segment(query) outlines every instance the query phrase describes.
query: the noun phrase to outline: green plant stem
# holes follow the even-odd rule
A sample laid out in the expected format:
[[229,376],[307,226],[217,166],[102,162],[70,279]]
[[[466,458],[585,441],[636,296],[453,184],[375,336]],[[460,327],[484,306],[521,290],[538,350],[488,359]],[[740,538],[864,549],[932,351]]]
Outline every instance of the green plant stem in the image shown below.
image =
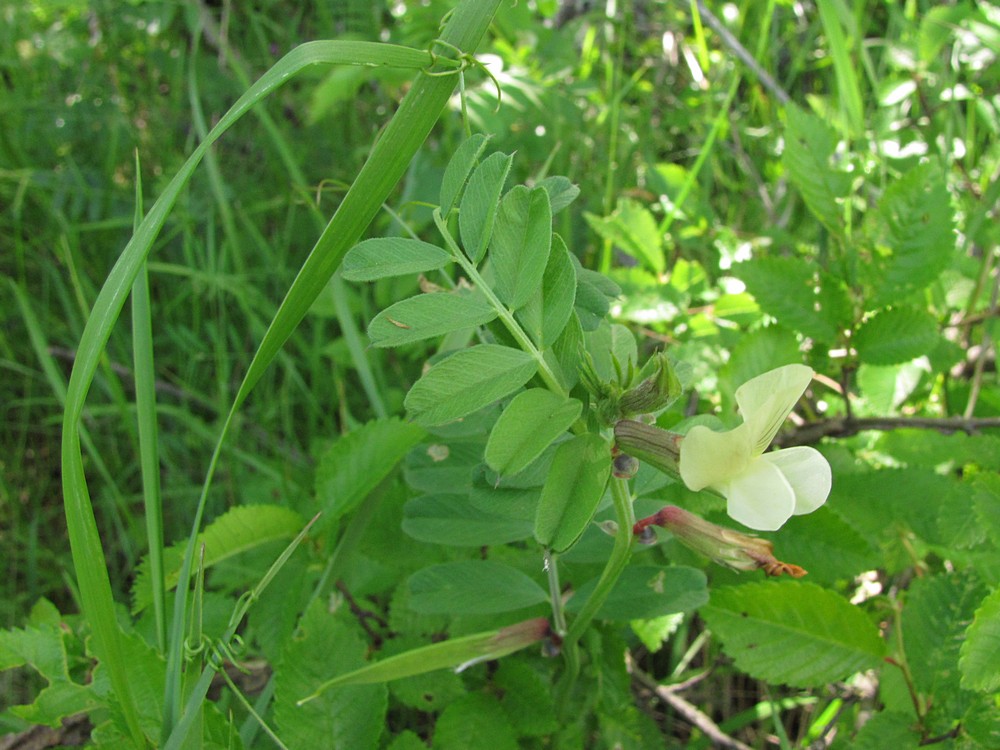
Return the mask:
[[571,691],[579,672],[579,661],[578,642],[610,593],[630,558],[633,545],[632,529],[635,523],[635,516],[627,480],[611,478],[612,500],[618,529],[611,554],[594,590],[570,625],[562,644],[563,653],[566,660],[566,669],[559,684],[558,706],[561,714],[565,712]]
[[446,223],[440,214],[439,208],[433,212],[435,223],[455,261],[460,265],[472,284],[484,295],[497,312],[501,321],[521,348],[536,360],[540,376],[545,384],[551,391],[564,398],[568,397],[568,393],[542,354],[517,322],[513,314],[500,300],[478,272],[476,267],[461,250],[448,230]]
[[562,638],[566,632],[566,623],[558,572],[558,556],[547,549],[544,556],[544,565],[547,575],[552,606],[554,632]]

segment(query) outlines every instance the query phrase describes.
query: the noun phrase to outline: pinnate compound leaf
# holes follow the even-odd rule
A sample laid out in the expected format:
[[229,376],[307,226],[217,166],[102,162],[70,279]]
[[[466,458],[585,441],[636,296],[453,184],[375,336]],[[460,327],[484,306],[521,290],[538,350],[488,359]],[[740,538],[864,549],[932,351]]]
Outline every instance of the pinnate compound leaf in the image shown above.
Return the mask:
[[917,166],[888,188],[878,207],[888,234],[884,241],[889,245],[890,255],[876,258],[874,285],[877,304],[890,304],[901,296],[922,289],[938,278],[949,265],[956,252],[956,238],[954,230],[954,212],[944,180],[937,168],[930,164]]
[[422,429],[397,418],[390,418],[372,421],[344,436],[326,450],[317,463],[315,484],[317,498],[323,513],[318,523],[322,528],[354,510],[395,468],[406,455],[426,435]]
[[490,750],[516,750],[520,747],[513,727],[496,698],[484,693],[470,693],[448,706],[442,713],[435,725],[434,742],[434,750],[468,750],[468,748],[490,748]]
[[[708,600],[707,578],[702,571],[689,567],[675,566],[632,565],[625,569],[597,614],[599,619],[623,622],[656,618],[680,612],[691,611],[705,604]],[[571,612],[579,611],[597,585],[597,579],[593,579],[579,588],[567,605],[567,610]]]
[[552,442],[569,428],[582,412],[582,403],[576,399],[561,397],[546,389],[534,388],[523,392],[514,397],[494,426],[485,449],[485,459],[488,466],[502,476],[518,473],[539,456]]
[[488,142],[489,136],[477,132],[463,142],[455,151],[445,170],[440,191],[440,209],[442,216],[447,217],[451,210],[455,205],[460,193]]
[[535,538],[541,544],[560,554],[575,543],[590,522],[604,493],[611,470],[611,455],[609,443],[601,435],[586,433],[574,437],[558,446],[543,487],[535,522]]
[[848,194],[851,184],[851,175],[833,168],[830,161],[837,144],[837,135],[833,128],[816,116],[807,113],[794,105],[789,105],[786,109],[787,120],[785,134],[785,147],[782,157],[782,162],[792,182],[800,192],[808,208],[827,229],[839,236],[843,231],[843,213],[840,203]]
[[497,295],[512,311],[523,307],[540,287],[550,251],[552,234],[551,213],[547,192],[540,188],[530,189],[519,185],[507,193],[501,202],[490,247],[490,258],[495,275],[495,288]]
[[662,274],[665,269],[665,260],[662,247],[662,237],[657,223],[651,212],[634,199],[621,198],[612,216],[602,218],[588,213],[584,217],[590,225],[601,237],[657,274]]
[[536,582],[523,573],[502,563],[486,560],[475,560],[439,564],[418,571],[409,578],[410,606],[414,611],[424,614],[490,614],[521,609],[546,601],[548,595]]
[[387,688],[381,684],[345,685],[326,690],[314,700],[299,706],[296,701],[310,694],[323,682],[337,675],[362,667],[367,647],[354,629],[337,620],[326,611],[325,605],[317,601],[303,616],[298,635],[289,642],[275,676],[274,720],[283,741],[294,750],[316,747],[318,737],[324,746],[342,748],[373,748],[382,732],[388,703]]
[[532,524],[529,520],[507,517],[491,513],[472,504],[467,495],[434,494],[412,498],[404,507],[403,530],[412,537],[424,542],[455,546],[471,546],[478,547],[508,543],[529,538],[532,533]]
[[451,255],[445,250],[429,243],[414,239],[387,237],[366,240],[356,245],[347,252],[342,265],[342,277],[350,281],[373,281],[379,279],[417,273],[423,273],[441,268],[452,260]]
[[459,294],[441,292],[420,295],[399,301],[377,315],[369,326],[368,335],[374,347],[392,347],[447,334],[453,331],[484,325],[496,317],[497,312],[481,293]]
[[834,341],[844,323],[842,316],[848,305],[846,294],[841,287],[827,283],[825,296],[818,294],[823,290],[816,276],[815,264],[800,258],[790,257],[761,257],[739,264],[735,270],[763,311],[775,317],[779,322],[812,338],[824,341]]
[[486,252],[493,230],[501,194],[512,164],[512,156],[495,152],[485,159],[471,174],[460,205],[459,224],[460,235],[465,252],[474,263],[478,263]]
[[515,313],[517,318],[539,348],[548,348],[552,346],[565,328],[572,314],[577,290],[577,277],[568,249],[560,236],[553,234],[552,243],[541,286],[527,303]]
[[961,684],[966,689],[986,691],[995,691],[1000,689],[1000,589],[987,597],[976,611],[973,622],[968,628],[965,639],[962,644],[959,665],[962,673]]
[[[204,563],[207,568],[241,553],[249,551],[276,540],[293,539],[303,528],[307,522],[299,513],[287,507],[272,505],[246,505],[232,508],[209,524],[199,536],[198,547],[205,545]],[[132,590],[132,611],[137,614],[152,603],[152,571],[148,556],[141,561]],[[165,582],[168,589],[175,588],[186,547],[186,541],[165,548],[163,558]]]
[[712,590],[710,603],[699,610],[712,632],[720,638],[724,649],[744,672],[759,679],[801,687],[817,687],[878,665],[886,649],[877,628],[864,613],[836,594],[815,585],[792,582],[760,582]]
[[530,355],[520,350],[494,344],[487,344],[459,351],[436,364],[413,385],[403,402],[410,418],[418,424],[425,426],[441,425],[468,415],[512,393],[526,383],[536,372],[536,362]]
[[910,361],[931,351],[939,340],[936,321],[929,312],[915,308],[897,307],[882,311],[865,321],[858,329],[854,338],[854,345],[862,362],[874,365],[891,365]]

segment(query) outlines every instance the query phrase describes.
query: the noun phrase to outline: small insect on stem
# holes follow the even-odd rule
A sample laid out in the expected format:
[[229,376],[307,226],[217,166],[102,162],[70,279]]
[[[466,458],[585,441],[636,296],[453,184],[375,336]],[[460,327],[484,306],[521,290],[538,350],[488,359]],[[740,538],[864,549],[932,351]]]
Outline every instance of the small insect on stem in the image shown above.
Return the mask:
[[393,325],[403,329],[410,329],[411,326],[398,321],[390,317],[386,316],[386,319]]

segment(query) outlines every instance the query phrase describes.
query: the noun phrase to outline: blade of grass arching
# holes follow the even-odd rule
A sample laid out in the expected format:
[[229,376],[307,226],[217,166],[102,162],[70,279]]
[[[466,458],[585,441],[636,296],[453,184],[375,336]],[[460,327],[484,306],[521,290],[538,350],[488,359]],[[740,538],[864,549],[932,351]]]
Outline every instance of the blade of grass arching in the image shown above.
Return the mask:
[[339,64],[394,65],[419,69],[431,63],[432,57],[429,53],[375,43],[324,41],[304,44],[290,52],[260,78],[229,110],[182,166],[141,223],[108,276],[92,307],[81,338],[66,394],[61,455],[63,478],[64,505],[74,566],[79,586],[81,606],[92,630],[94,652],[107,668],[113,691],[118,699],[132,740],[138,745],[144,744],[134,697],[129,687],[128,670],[123,658],[110,581],[84,470],[81,452],[81,425],[86,399],[107,342],[137,275],[179,194],[212,144],[258,101],[306,67],[319,64]]
[[[164,541],[155,383],[152,325],[148,270],[144,262],[132,287],[132,334],[137,422],[144,505],[151,572],[154,621],[158,649],[162,653],[166,651],[166,601],[163,556]],[[136,158],[136,227],[142,221],[141,170]]]
[[841,6],[838,11],[839,0],[816,0],[821,21],[828,43],[833,62],[841,109],[845,116],[849,132],[852,137],[860,137],[864,132],[864,119],[862,99],[858,80],[850,54],[848,42],[839,18],[839,11],[847,13],[847,9]]
[[[456,85],[453,66],[435,71],[419,73],[337,210],[305,261],[257,349],[220,432],[216,448],[210,460],[179,577],[178,592],[175,601],[168,658],[163,730],[166,737],[180,717],[176,714],[181,704],[181,687],[183,626],[186,614],[186,593],[191,572],[195,542],[222,445],[235,414],[338,267],[347,250],[357,241],[405,170],[444,109]],[[489,25],[501,0],[463,0],[450,14],[439,42],[447,50],[475,50]]]

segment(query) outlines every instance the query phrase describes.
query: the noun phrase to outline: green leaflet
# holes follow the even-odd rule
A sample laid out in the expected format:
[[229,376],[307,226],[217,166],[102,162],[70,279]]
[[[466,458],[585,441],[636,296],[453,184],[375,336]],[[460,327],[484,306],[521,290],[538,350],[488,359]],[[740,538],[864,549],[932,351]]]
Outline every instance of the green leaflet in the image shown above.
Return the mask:
[[412,537],[424,542],[454,546],[470,546],[477,547],[504,544],[529,538],[532,532],[532,521],[490,513],[472,504],[468,495],[450,494],[423,495],[409,500],[404,507],[403,530]]
[[[656,618],[675,613],[694,610],[708,601],[707,579],[703,572],[694,568],[678,566],[632,565],[624,569],[614,588],[597,613],[596,618],[620,622],[625,621]],[[597,585],[597,579],[593,579],[580,587],[567,604],[567,610],[571,612],[579,611]]]
[[399,301],[378,314],[369,326],[368,335],[374,347],[392,347],[444,335],[453,331],[471,328],[487,323],[497,317],[497,312],[481,293],[465,294],[439,292],[420,295]]
[[409,578],[410,606],[414,611],[425,614],[487,614],[512,611],[532,606],[547,600],[548,595],[536,582],[520,571],[501,563],[488,560],[469,560],[435,565],[418,571]]
[[373,281],[378,279],[415,273],[422,273],[441,268],[452,260],[451,255],[444,249],[420,240],[391,237],[385,237],[366,240],[352,247],[345,256],[342,267],[343,278],[350,281]]
[[492,234],[500,197],[512,163],[512,156],[500,153],[494,153],[485,159],[475,170],[469,179],[460,206],[459,227],[462,244],[467,255],[474,263],[478,263],[484,256]]
[[538,542],[559,554],[574,544],[590,522],[604,493],[611,469],[611,457],[610,446],[604,438],[594,433],[588,433],[572,438],[557,448],[544,485],[535,521],[535,537]]
[[495,290],[499,298],[512,310],[522,308],[540,287],[550,251],[552,232],[552,215],[547,192],[539,187],[531,190],[519,184],[508,192],[501,201],[491,242],[489,255],[495,276]]
[[517,473],[533,461],[581,415],[582,403],[575,399],[563,398],[545,389],[530,389],[516,396],[504,411],[492,430],[485,451],[485,462],[501,476]]
[[422,426],[441,425],[468,415],[512,393],[529,380],[536,372],[536,362],[530,355],[520,350],[494,344],[487,344],[460,351],[437,363],[412,386],[403,403],[411,419]]
[[440,209],[442,216],[447,217],[457,200],[460,193],[476,163],[486,146],[489,136],[477,132],[471,136],[458,147],[449,162],[445,170],[440,191]]
[[554,175],[537,182],[536,187],[544,189],[548,194],[552,215],[557,213],[568,206],[579,196],[580,188],[564,176]]
[[886,650],[878,629],[865,613],[835,593],[815,585],[792,582],[761,582],[713,589],[710,603],[698,610],[740,669],[757,678],[802,687],[818,686],[878,665]]
[[550,348],[565,328],[572,314],[576,298],[577,284],[576,273],[568,249],[560,236],[554,233],[550,251],[543,275],[541,286],[526,303],[516,313],[516,318],[539,348]]

